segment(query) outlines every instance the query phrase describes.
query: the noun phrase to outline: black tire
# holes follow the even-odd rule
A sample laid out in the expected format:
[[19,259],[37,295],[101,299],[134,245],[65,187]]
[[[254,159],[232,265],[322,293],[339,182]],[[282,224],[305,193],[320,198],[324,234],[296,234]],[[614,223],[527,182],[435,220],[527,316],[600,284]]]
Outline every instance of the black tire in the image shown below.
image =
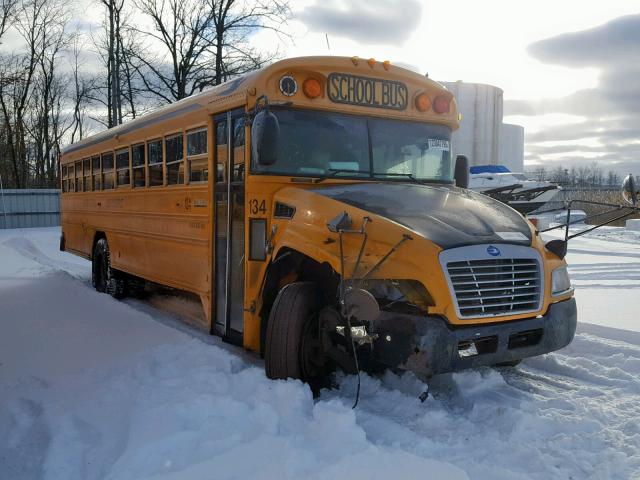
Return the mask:
[[126,297],[127,283],[123,275],[111,267],[110,260],[110,256],[108,244],[106,238],[101,238],[96,243],[93,254],[92,269],[92,283],[94,287],[98,292],[110,294],[114,298],[118,299]]
[[521,359],[517,359],[519,360],[514,360],[505,362],[501,362],[495,365],[497,367],[515,367],[519,365],[522,361]]
[[313,335],[314,320],[317,320],[317,313],[321,305],[319,298],[317,285],[312,282],[297,282],[285,286],[278,294],[271,309],[267,327],[265,347],[265,369],[267,377],[273,379],[284,379],[289,378],[300,379],[313,385],[317,383],[316,375],[305,372],[303,354],[304,348],[302,336]]

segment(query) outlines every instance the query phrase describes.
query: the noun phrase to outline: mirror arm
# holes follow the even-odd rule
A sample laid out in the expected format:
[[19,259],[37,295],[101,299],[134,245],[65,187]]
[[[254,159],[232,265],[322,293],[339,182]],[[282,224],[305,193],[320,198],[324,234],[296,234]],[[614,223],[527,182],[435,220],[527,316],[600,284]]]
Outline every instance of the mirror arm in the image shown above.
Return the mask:
[[632,215],[636,213],[640,213],[640,209],[636,207],[637,208],[629,207],[621,207],[624,208],[628,208],[632,210],[607,221],[584,230],[572,235],[567,234],[566,239],[567,240],[583,235],[596,229],[610,224],[623,219]]
[[468,188],[469,182],[469,162],[467,157],[463,155],[457,155],[454,168],[454,178],[456,186],[463,188]]

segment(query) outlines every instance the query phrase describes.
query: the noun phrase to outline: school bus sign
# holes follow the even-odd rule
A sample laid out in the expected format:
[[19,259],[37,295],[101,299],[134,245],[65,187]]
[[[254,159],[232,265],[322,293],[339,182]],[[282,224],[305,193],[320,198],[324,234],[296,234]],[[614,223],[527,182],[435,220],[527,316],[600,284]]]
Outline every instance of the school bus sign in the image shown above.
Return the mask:
[[331,101],[337,103],[398,110],[405,110],[407,106],[408,93],[406,85],[402,82],[366,77],[352,75],[343,73],[330,73],[328,79],[328,95]]

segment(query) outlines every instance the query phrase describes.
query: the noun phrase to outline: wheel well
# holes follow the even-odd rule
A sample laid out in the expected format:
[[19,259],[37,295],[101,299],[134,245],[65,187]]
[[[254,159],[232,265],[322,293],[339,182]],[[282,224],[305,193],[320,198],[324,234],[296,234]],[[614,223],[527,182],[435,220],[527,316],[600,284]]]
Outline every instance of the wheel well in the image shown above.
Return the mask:
[[100,231],[96,231],[94,235],[90,256],[91,260],[93,260],[93,256],[95,249],[95,247],[98,241],[103,238],[106,239],[106,235],[104,232]]
[[264,354],[264,343],[266,336],[266,328],[271,309],[279,291],[286,285],[293,282],[310,281],[317,283],[327,305],[337,301],[337,292],[340,280],[338,275],[328,263],[321,263],[306,255],[293,249],[283,249],[275,260],[268,266],[265,276],[262,298],[262,307],[260,312],[261,322],[261,354]]

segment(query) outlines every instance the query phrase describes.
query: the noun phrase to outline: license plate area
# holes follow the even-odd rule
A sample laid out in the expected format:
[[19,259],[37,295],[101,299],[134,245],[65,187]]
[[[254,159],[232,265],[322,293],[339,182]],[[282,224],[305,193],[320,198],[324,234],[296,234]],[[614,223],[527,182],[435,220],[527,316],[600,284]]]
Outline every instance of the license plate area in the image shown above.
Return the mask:
[[463,358],[468,357],[490,353],[494,353],[497,351],[498,343],[498,336],[486,336],[488,337],[483,337],[472,340],[467,340],[458,342],[458,351],[459,357]]

